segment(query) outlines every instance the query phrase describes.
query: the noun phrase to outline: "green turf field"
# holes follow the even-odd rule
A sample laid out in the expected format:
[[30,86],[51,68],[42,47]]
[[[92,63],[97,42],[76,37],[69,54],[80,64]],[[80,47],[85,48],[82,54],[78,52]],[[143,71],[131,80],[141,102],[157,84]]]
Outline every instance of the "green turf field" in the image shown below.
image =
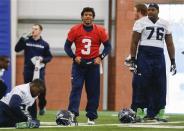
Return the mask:
[[[46,115],[42,116],[39,116],[40,122],[41,120],[41,125],[39,129],[16,129],[16,131],[32,131],[30,130],[39,131],[123,131],[121,130],[126,131],[183,131],[184,129],[184,115],[167,115],[168,117],[169,122],[165,123],[151,122],[142,123],[130,124],[120,124],[117,118],[117,112],[99,112],[99,118],[96,122],[96,125],[92,126],[87,125],[86,123],[87,119],[84,112],[81,112],[79,119],[78,117],[79,126],[77,127],[66,127],[56,126],[55,120],[56,112],[57,111],[47,111]],[[5,131],[9,130],[13,130],[15,128],[0,128],[0,131],[2,130]]]

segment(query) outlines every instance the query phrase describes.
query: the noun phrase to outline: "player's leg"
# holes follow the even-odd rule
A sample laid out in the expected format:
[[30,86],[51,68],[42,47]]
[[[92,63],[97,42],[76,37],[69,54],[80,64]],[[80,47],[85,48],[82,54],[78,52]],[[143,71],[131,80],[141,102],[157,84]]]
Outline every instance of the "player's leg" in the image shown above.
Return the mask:
[[156,79],[155,83],[155,87],[156,87],[154,91],[157,96],[152,97],[156,99],[154,100],[155,104],[155,113],[157,120],[166,122],[167,121],[165,117],[165,113],[166,99],[166,94],[167,90],[166,85],[166,69],[164,55],[159,58],[161,59],[157,59],[157,65],[156,63],[157,67],[156,66],[155,71],[157,70],[158,73],[154,74],[156,75],[155,77]]
[[151,76],[150,75],[150,63],[149,59],[147,59],[145,52],[140,49],[137,57],[137,73],[135,74],[134,75],[132,84],[133,88],[133,92],[132,107],[135,112],[136,110],[136,118],[137,122],[142,122],[146,114],[144,112],[144,108],[147,108],[148,104],[148,93],[147,95],[149,88],[149,81]]
[[68,110],[72,112],[76,117],[79,116],[79,108],[81,96],[84,80],[84,77],[85,69],[80,66],[80,65],[73,63],[72,68],[71,80],[72,84],[72,88],[70,93],[69,102]]
[[[43,92],[38,96],[39,102],[38,101],[39,111],[39,115],[44,115],[46,111],[45,107],[47,102],[46,99],[46,86],[45,84],[45,88],[44,92]],[[40,71],[40,79],[44,81],[45,83],[45,69],[42,68]]]
[[100,91],[100,72],[99,65],[95,65],[88,67],[88,71],[86,75],[85,84],[87,95],[87,100],[88,98],[86,109],[87,114],[85,115],[90,119],[88,120],[94,121],[92,120],[97,119],[98,116],[97,111],[99,105]]

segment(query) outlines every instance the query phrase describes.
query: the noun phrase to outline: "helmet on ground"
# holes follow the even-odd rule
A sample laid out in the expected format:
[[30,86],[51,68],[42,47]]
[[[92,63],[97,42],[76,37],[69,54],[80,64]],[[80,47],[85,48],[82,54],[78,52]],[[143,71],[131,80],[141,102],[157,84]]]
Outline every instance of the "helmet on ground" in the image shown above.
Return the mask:
[[135,116],[136,118],[135,112],[131,109],[125,108],[121,110],[118,114],[118,118],[121,123],[133,123],[135,120]]
[[57,113],[56,117],[56,121],[57,125],[60,125],[67,126],[72,124],[74,117],[74,115],[69,111],[65,110],[61,110]]

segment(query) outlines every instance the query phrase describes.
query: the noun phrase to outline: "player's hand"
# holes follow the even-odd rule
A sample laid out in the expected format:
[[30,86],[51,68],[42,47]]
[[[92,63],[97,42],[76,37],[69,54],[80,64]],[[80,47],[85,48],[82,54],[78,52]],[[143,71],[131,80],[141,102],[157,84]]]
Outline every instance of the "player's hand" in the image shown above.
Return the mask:
[[183,54],[184,54],[184,51],[180,52]]
[[176,66],[175,59],[171,59],[171,63],[170,72],[173,74],[171,75],[175,75],[177,73]]
[[80,64],[81,60],[81,57],[77,56],[75,59],[75,62],[79,64]]
[[40,124],[40,121],[38,120],[29,120],[28,122],[29,128],[39,128]]
[[102,61],[100,57],[98,57],[94,59],[94,64],[98,64],[99,65]]
[[29,39],[30,36],[32,36],[32,33],[24,33],[21,37],[25,40]]
[[129,69],[131,72],[137,73],[137,66],[135,57],[131,57]]

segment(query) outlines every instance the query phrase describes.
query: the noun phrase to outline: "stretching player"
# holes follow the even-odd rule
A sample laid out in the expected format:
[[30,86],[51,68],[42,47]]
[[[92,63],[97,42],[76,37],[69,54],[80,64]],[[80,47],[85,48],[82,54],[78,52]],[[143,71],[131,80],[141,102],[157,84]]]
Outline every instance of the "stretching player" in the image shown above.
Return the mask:
[[33,105],[33,104],[37,98],[44,90],[45,89],[43,81],[38,79],[36,79],[31,82],[26,84],[19,85],[12,89],[12,91],[5,96],[0,100],[0,127],[14,127],[17,123],[17,128],[21,128],[19,123],[22,122],[28,122],[27,128],[34,128],[39,127],[39,124],[37,120],[34,120],[29,111],[28,108]]

